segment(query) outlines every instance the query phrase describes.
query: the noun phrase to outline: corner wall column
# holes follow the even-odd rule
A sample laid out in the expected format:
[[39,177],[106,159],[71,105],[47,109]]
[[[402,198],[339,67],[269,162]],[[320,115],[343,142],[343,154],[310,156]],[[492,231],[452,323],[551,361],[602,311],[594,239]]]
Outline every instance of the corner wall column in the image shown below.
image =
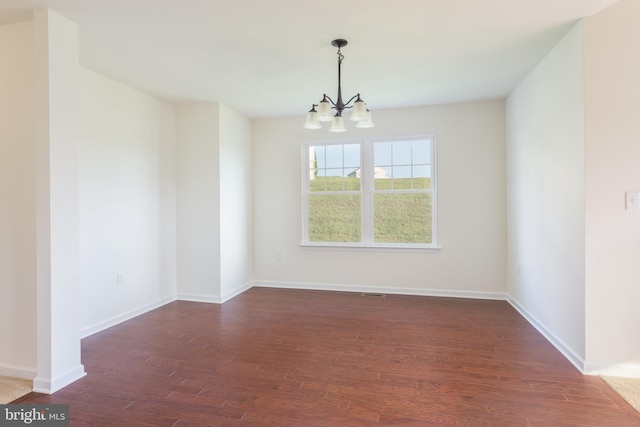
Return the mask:
[[37,367],[37,375],[34,381],[34,392],[53,393],[85,375],[81,357],[79,315],[79,217],[77,117],[76,113],[78,72],[78,30],[76,24],[50,10],[34,10],[36,115],[36,206]]

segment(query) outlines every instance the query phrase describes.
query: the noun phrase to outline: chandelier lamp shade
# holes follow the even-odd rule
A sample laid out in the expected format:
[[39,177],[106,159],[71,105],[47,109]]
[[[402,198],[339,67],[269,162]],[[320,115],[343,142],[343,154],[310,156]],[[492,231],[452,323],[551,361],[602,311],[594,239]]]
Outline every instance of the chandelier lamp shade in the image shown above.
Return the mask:
[[356,127],[361,128],[369,128],[374,126],[370,112],[358,93],[345,102],[343,100],[341,86],[341,66],[344,56],[341,52],[341,48],[347,45],[347,40],[343,39],[336,39],[331,42],[332,46],[337,47],[338,63],[338,91],[337,98],[335,102],[328,96],[325,93],[318,104],[312,104],[311,110],[307,113],[307,117],[303,127],[307,129],[322,129],[321,122],[331,122],[329,132],[345,132],[346,130],[343,116],[343,112],[348,109],[352,110],[349,119],[356,122]]

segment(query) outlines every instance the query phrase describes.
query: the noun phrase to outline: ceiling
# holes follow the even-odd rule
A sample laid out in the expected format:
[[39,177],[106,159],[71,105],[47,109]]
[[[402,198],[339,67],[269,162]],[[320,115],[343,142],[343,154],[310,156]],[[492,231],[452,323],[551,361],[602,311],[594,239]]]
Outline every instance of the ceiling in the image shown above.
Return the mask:
[[83,66],[155,96],[177,104],[196,101],[221,102],[251,118],[302,115],[326,93],[334,99],[337,92],[337,56],[331,40],[344,37],[350,43],[343,48],[342,87],[345,99],[360,92],[371,110],[497,98],[505,97],[561,38],[576,21],[618,0],[350,0],[341,2],[294,0],[0,0],[0,25],[30,19],[32,9],[48,7],[78,24],[80,37],[80,61]]

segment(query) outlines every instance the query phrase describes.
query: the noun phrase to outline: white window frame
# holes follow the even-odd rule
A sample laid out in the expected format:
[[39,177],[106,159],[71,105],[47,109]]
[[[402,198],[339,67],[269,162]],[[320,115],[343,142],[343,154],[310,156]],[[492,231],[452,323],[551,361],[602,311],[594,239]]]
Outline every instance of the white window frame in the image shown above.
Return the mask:
[[[304,141],[302,152],[302,239],[301,246],[311,248],[347,249],[354,248],[359,249],[386,250],[390,249],[430,251],[439,249],[437,228],[437,140],[435,134],[422,134],[413,136],[374,138],[315,140]],[[391,142],[412,140],[428,138],[431,142],[431,188],[418,191],[431,193],[432,213],[432,243],[394,243],[374,242],[373,235],[373,205],[375,190],[375,183],[373,177],[374,166],[373,155],[373,144],[377,142]],[[344,145],[347,144],[360,144],[360,167],[362,171],[359,193],[361,197],[361,242],[318,242],[309,240],[308,227],[308,196],[313,193],[309,192],[309,172],[310,168],[309,147],[316,145]],[[354,191],[333,192],[333,194],[350,194]]]

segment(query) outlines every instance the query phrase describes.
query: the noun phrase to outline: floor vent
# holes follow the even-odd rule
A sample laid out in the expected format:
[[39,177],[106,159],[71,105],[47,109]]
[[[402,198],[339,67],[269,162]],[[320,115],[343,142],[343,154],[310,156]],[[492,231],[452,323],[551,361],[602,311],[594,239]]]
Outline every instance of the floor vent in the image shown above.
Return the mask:
[[370,293],[367,292],[360,294],[365,297],[385,297],[385,294],[381,293]]

